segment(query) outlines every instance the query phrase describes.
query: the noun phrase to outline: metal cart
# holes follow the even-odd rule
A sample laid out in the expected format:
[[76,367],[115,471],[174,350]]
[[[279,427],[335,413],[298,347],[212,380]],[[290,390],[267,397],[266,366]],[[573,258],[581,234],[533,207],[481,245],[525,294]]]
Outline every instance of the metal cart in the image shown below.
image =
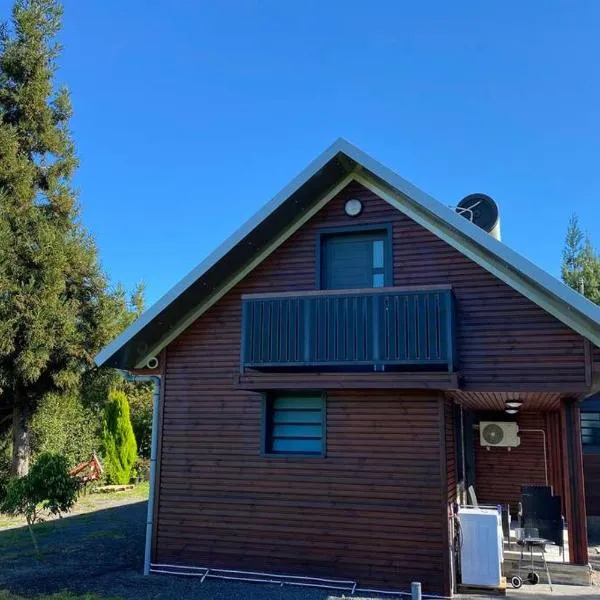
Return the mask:
[[512,575],[510,579],[511,585],[515,588],[520,588],[524,582],[523,572],[527,572],[526,580],[532,585],[536,585],[540,580],[539,574],[536,570],[536,564],[535,555],[537,554],[541,560],[541,565],[545,570],[550,589],[552,592],[552,583],[545,555],[547,545],[554,545],[555,542],[539,537],[539,530],[535,528],[516,528],[517,544],[521,549],[517,573]]

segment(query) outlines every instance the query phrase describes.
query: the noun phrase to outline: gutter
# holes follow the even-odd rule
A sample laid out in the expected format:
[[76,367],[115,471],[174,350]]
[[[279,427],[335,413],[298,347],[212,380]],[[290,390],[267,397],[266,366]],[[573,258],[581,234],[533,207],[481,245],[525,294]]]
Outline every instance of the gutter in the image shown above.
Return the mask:
[[154,520],[154,509],[156,494],[156,489],[158,453],[158,431],[161,377],[157,375],[134,375],[125,370],[119,370],[126,380],[134,382],[153,382],[153,388],[152,433],[151,442],[150,473],[149,488],[149,494],[147,510],[144,563],[144,575],[149,575],[152,557],[152,540]]

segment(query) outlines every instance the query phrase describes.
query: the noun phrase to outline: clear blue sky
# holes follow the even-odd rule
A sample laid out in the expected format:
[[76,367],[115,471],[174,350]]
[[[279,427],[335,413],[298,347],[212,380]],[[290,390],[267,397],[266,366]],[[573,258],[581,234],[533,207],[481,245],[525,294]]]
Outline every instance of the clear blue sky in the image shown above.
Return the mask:
[[[70,87],[75,110],[72,126],[81,162],[77,180],[85,224],[96,237],[102,260],[112,279],[131,287],[138,280],[146,281],[149,303],[161,296],[335,139],[343,136],[444,203],[451,204],[470,192],[484,191],[500,204],[504,242],[557,276],[568,217],[575,210],[596,244],[600,245],[600,3],[593,0],[481,2],[417,1],[250,1],[66,0],[60,79]],[[1,0],[5,16],[11,3]]]

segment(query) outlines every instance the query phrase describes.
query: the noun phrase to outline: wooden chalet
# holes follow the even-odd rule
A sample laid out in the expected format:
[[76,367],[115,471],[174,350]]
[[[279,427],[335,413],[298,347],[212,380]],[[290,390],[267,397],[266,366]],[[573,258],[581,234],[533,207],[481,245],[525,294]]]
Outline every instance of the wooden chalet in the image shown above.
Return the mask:
[[[595,391],[600,367],[600,310],[461,215],[427,195],[344,140],[338,140],[246,224],[98,356],[97,364],[158,377],[154,477],[151,493],[147,560],[150,564],[229,569],[355,580],[365,587],[402,590],[419,580],[426,592],[450,594],[456,583],[450,524],[455,503],[472,484],[480,503],[517,505],[523,484],[548,483],[561,498],[568,531],[570,562],[588,564],[579,402]],[[522,444],[513,449],[481,447],[477,425],[481,421],[517,421]],[[506,414],[507,401],[519,404],[516,414]]]

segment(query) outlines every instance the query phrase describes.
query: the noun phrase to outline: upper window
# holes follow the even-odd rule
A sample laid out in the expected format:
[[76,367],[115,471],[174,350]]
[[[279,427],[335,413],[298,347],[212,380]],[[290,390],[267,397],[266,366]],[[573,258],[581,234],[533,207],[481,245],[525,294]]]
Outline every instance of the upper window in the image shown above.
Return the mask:
[[320,455],[324,454],[325,442],[325,401],[322,394],[279,394],[268,396],[266,400],[264,451],[269,454],[287,454]]
[[600,412],[581,412],[581,423],[582,445],[585,446],[595,446],[600,447]]
[[391,285],[391,266],[389,258],[388,237],[387,229],[358,232],[324,234],[321,240],[321,289],[358,289],[383,287]]

